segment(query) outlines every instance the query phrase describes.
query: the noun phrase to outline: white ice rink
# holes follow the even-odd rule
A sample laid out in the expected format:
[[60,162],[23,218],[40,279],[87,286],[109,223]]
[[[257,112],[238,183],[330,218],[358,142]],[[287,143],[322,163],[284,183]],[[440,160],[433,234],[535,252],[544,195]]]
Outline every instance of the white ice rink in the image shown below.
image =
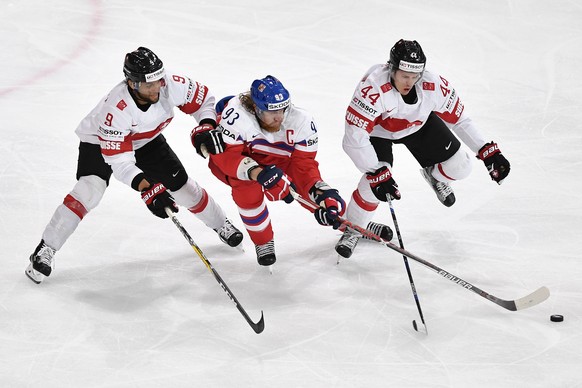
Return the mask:
[[[0,387],[366,387],[582,387],[582,265],[579,242],[582,231],[582,103],[582,6],[575,0],[481,0],[243,1],[1,0],[0,5],[0,110],[1,114],[0,179]],[[387,61],[390,47],[400,38],[419,40],[428,58],[427,68],[443,74],[455,86],[477,126],[500,146],[513,168],[501,187],[491,181],[482,163],[475,158],[472,176],[454,185],[457,202],[451,209],[443,207],[418,172],[419,167],[404,147],[396,147],[394,173],[404,198],[394,203],[406,249],[501,298],[514,300],[544,285],[552,292],[547,302],[520,312],[510,312],[410,261],[429,335],[413,331],[411,321],[419,318],[401,256],[383,246],[361,241],[353,257],[336,265],[335,243],[340,233],[320,226],[297,204],[269,203],[279,257],[272,274],[257,265],[253,245],[245,233],[244,251],[229,248],[184,209],[177,215],[254,321],[264,312],[265,331],[255,334],[172,223],[151,216],[137,193],[114,179],[99,207],[89,214],[56,257],[55,272],[38,286],[23,275],[27,262],[55,208],[74,185],[78,142],[74,127],[121,78],[124,54],[142,45],[156,51],[168,68],[181,70],[209,86],[217,97],[246,91],[253,80],[273,73],[290,89],[294,103],[314,113],[320,133],[319,159],[323,177],[348,199],[360,175],[341,148],[345,108],[360,77],[373,64]],[[243,228],[227,187],[215,179],[190,144],[189,133],[195,123],[180,112],[164,133],[190,173],[219,201],[238,227]],[[380,205],[374,220],[392,224],[388,205]],[[550,314],[564,314],[564,323],[549,322]]]

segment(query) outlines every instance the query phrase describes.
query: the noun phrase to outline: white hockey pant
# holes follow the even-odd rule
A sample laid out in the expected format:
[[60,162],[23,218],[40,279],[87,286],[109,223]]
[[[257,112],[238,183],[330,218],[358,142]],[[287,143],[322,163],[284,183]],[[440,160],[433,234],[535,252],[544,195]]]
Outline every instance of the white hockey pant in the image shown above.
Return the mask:
[[222,227],[226,219],[226,215],[222,209],[195,180],[189,177],[187,183],[176,191],[171,193],[176,203],[177,204],[185,207],[210,228],[215,229]]
[[76,184],[73,189],[65,198],[62,204],[58,206],[43,233],[42,237],[46,244],[56,250],[59,250],[73,233],[84,216],[98,205],[102,198],[107,186],[104,180],[94,175],[81,177]]

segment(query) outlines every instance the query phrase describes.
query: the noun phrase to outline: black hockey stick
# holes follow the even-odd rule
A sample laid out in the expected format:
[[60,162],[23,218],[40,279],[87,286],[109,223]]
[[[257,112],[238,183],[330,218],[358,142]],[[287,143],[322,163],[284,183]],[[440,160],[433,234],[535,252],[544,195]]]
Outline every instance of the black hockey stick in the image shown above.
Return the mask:
[[263,313],[261,310],[261,318],[257,323],[253,322],[242,306],[240,304],[237,299],[217,272],[201,250],[193,240],[192,238],[181,224],[173,212],[167,207],[165,207],[166,212],[176,226],[189,243],[196,253],[208,269],[214,276],[216,280],[239,311],[254,331],[258,334],[264,330],[264,320]]
[[[409,264],[406,256],[402,255],[403,259],[413,295],[417,308],[421,321],[424,327],[424,331],[428,336],[428,332],[427,328],[418,296],[413,278]],[[404,250],[404,246],[399,227],[390,195],[386,195],[387,200],[390,210],[395,229],[399,243],[400,248]],[[415,319],[412,322],[414,330],[419,331],[418,326]]]
[[[546,300],[550,295],[549,289],[544,286],[529,294],[521,298],[513,300],[507,300],[501,299],[486,292],[466,281],[431,263],[413,254],[408,251],[382,239],[381,237],[345,219],[338,217],[339,222],[349,228],[355,230],[370,239],[376,241],[385,246],[427,267],[443,277],[468,290],[508,310],[513,311],[522,310],[536,305]],[[303,198],[298,194],[292,191],[294,198],[300,202],[313,209],[317,208],[317,205]]]

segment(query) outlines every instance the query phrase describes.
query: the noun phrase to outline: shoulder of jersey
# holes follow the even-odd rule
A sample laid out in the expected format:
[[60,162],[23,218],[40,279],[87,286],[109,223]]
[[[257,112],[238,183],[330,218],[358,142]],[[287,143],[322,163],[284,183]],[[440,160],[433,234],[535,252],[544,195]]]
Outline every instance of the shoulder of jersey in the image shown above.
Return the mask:
[[307,122],[308,123],[312,121],[312,117],[310,113],[306,110],[302,108],[300,108],[294,105],[291,105],[289,109],[288,116],[288,120],[294,122],[294,123],[303,124]]
[[222,113],[222,117],[220,121],[220,125],[224,128],[226,127],[231,128],[235,128],[238,132],[242,132],[246,129],[256,124],[256,121],[250,112],[245,109],[239,99],[236,96],[229,100]]
[[421,82],[422,89],[425,91],[435,91],[437,88],[440,81],[440,78],[438,74],[432,73],[428,71],[425,71],[420,82]]
[[387,93],[391,91],[393,87],[390,82],[390,77],[387,65],[381,64],[377,64],[370,69],[370,73],[366,81],[369,85],[383,94]]
[[126,115],[129,111],[128,106],[133,102],[130,94],[127,88],[127,84],[123,81],[118,84],[112,89],[104,100],[103,104],[106,109],[113,108],[111,113],[118,112],[122,112]]
[[166,70],[166,74],[164,77],[166,85],[165,89],[167,96],[179,98],[183,98],[184,92],[187,88],[186,100],[191,100],[196,90],[196,86],[194,81],[187,76],[180,73],[175,73],[170,70]]
[[427,70],[426,69],[423,73],[423,79],[437,79],[439,78],[439,74],[437,74],[431,71]]

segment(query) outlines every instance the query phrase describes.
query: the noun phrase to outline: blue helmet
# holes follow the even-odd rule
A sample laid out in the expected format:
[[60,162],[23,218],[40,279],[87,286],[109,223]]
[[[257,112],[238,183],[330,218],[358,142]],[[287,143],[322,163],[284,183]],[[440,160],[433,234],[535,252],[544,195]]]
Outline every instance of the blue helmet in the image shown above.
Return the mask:
[[257,108],[264,111],[284,109],[290,105],[290,95],[288,91],[278,79],[268,74],[265,78],[256,80],[252,83],[250,91],[251,97]]

